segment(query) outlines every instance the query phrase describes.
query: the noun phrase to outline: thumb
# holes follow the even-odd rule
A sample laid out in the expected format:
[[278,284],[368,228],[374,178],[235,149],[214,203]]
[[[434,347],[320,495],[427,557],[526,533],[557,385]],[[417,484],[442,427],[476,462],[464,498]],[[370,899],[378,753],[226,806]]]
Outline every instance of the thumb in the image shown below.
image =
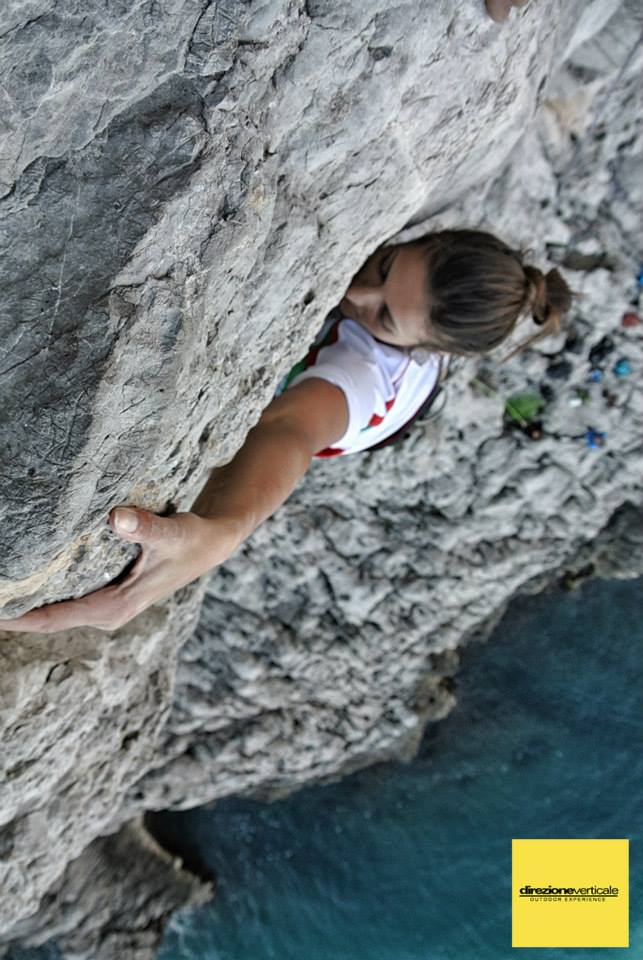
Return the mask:
[[169,527],[173,526],[172,518],[165,518],[143,508],[118,506],[110,514],[110,523],[113,530],[118,536],[131,542],[154,544],[162,541],[166,541],[170,532]]

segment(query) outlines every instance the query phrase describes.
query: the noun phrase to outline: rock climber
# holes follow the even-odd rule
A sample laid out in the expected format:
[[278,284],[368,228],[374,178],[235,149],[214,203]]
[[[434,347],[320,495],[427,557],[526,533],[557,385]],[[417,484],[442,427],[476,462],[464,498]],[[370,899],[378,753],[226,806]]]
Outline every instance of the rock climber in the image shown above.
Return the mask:
[[521,318],[530,314],[541,329],[505,357],[558,330],[571,303],[571,291],[557,269],[546,274],[523,262],[523,255],[490,233],[474,230],[449,230],[429,234],[413,242],[379,247],[356,274],[340,302],[325,321],[307,354],[278,385],[275,395],[231,462],[214,469],[190,510],[163,517],[133,504],[111,509],[107,522],[114,533],[125,541],[140,544],[142,550],[125,575],[86,596],[45,605],[14,619],[0,619],[0,631],[46,633],[83,626],[113,631],[228,559],[251,533],[285,501],[316,458],[331,458],[373,450],[402,441],[415,418],[428,412],[439,394],[451,355],[476,356],[497,348],[512,332]]

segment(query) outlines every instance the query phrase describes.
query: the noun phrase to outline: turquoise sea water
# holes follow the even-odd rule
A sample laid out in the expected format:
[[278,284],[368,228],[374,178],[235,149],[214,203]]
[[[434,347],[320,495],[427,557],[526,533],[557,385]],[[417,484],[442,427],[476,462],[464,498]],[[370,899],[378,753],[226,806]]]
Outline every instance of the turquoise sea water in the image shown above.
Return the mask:
[[[175,914],[168,927],[157,960],[508,960],[522,955],[534,960],[643,958],[643,858],[640,850],[643,821],[643,579],[632,581],[591,581],[572,594],[556,590],[514,601],[488,643],[465,648],[457,681],[458,706],[445,720],[428,726],[417,758],[409,764],[381,763],[331,785],[310,787],[273,804],[231,799],[219,802],[214,808],[163,816],[164,827],[196,846],[219,880],[212,903]],[[511,947],[511,838],[630,838],[630,948],[530,948],[525,952]],[[54,958],[57,952],[12,953],[12,960]]]
[[176,914],[169,925],[157,960],[429,960],[506,960],[521,954],[511,946],[511,838],[630,838],[630,948],[529,948],[529,960],[643,958],[643,859],[640,851],[643,822],[643,581],[591,581],[572,594],[555,589],[513,602],[488,643],[465,649],[457,688],[458,705],[444,721],[429,725],[416,760],[407,765],[387,762],[352,775],[339,783],[308,788],[272,804],[228,798],[212,808],[164,815],[164,827],[196,845],[219,881],[212,903]]

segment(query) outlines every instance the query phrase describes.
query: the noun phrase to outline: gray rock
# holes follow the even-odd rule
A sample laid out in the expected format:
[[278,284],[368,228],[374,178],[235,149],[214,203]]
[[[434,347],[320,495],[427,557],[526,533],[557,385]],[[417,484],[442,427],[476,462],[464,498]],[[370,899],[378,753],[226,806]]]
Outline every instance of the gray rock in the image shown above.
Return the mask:
[[[158,943],[159,933],[171,912],[179,906],[196,905],[206,902],[212,894],[212,885],[201,882],[181,869],[179,862],[169,856],[139,823],[131,823],[114,836],[95,840],[79,858],[68,865],[55,891],[50,891],[44,900],[37,918],[20,923],[13,929],[17,944],[26,944],[35,948],[54,940],[62,956],[71,958],[90,957],[94,960],[145,960],[152,955]],[[13,945],[7,944],[10,956]]]
[[[401,446],[314,465],[294,495],[220,570],[183,589],[110,636],[90,629],[52,635],[6,634],[1,641],[0,924],[5,943],[68,936],[56,912],[71,881],[67,865],[91,862],[90,845],[148,809],[189,807],[233,792],[271,798],[388,757],[412,755],[427,719],[443,716],[456,701],[448,684],[461,643],[486,634],[516,592],[539,589],[554,577],[640,574],[642,353],[637,329],[619,327],[640,261],[641,179],[641,11],[638,2],[531,2],[500,27],[485,18],[482,2],[436,6],[429,19],[420,3],[238,2],[113,7],[33,1],[9,6],[0,40],[1,95],[0,237],[5,294],[1,308],[0,616],[14,616],[43,603],[86,594],[116,576],[137,552],[104,525],[109,508],[129,501],[159,513],[189,508],[212,466],[228,461],[367,254],[386,238],[403,240],[443,226],[482,224],[515,244],[531,246],[537,265],[559,266],[579,293],[567,331],[502,364],[503,355],[535,330],[528,321],[492,357],[455,362],[441,418],[417,424]],[[549,366],[564,359],[572,368],[544,409],[539,442],[502,422],[505,397],[540,385]],[[587,385],[588,349],[608,334],[633,367],[631,377]],[[96,956],[95,902],[78,895],[72,956]],[[583,439],[588,425],[607,432],[606,447],[590,450]],[[141,932],[159,922],[148,902],[135,920]],[[589,391],[586,405],[570,408],[567,394],[580,384]],[[131,955],[152,955],[153,936]],[[617,396],[612,408],[604,403],[604,385]],[[565,350],[570,329],[581,350]]]

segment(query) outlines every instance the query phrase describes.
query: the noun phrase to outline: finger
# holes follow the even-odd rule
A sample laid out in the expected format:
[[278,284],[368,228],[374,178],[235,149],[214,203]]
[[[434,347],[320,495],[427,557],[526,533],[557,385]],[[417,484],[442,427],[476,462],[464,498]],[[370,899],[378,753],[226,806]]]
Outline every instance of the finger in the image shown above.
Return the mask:
[[175,545],[183,536],[183,528],[178,515],[164,517],[142,508],[130,506],[120,506],[115,508],[110,512],[109,521],[114,532],[120,537],[126,540],[151,546]]
[[84,597],[44,605],[12,620],[0,620],[0,631],[13,632],[51,633],[83,626],[96,627],[102,629],[115,629],[115,625],[123,616],[124,608],[123,599],[117,587],[107,586]]

